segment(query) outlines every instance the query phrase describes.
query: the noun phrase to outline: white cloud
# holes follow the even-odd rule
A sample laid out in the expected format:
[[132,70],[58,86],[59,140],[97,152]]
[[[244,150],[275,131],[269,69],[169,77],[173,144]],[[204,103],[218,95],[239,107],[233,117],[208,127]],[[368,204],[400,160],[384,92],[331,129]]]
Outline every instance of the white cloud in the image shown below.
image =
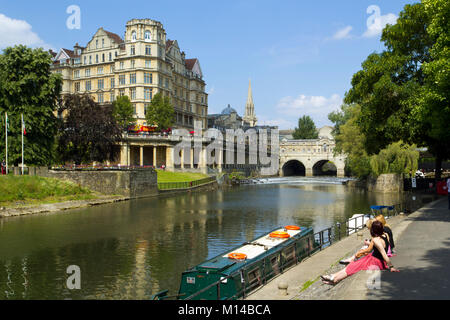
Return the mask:
[[369,14],[373,14],[367,19],[367,30],[364,32],[363,37],[372,37],[380,35],[382,31],[387,24],[392,24],[390,25],[396,24],[398,18],[395,14],[391,13],[385,15],[381,15],[381,11],[379,6],[372,5],[368,7],[366,12]]
[[215,90],[215,86],[213,86],[208,90],[207,94],[210,95],[214,94]]
[[32,31],[32,26],[24,20],[19,20],[10,18],[0,13],[0,48],[5,48],[7,47],[21,44],[32,47],[43,47],[44,49],[48,49],[52,48],[51,45],[46,44],[36,33]]
[[317,127],[320,127],[329,124],[328,115],[331,112],[339,109],[343,102],[341,97],[337,94],[332,94],[329,98],[322,96],[307,96],[302,94],[295,98],[290,96],[280,99],[276,107],[278,113],[288,116],[291,123],[294,118],[295,123],[301,117],[308,114],[314,121]]
[[339,30],[333,35],[332,39],[337,40],[339,40],[351,38],[351,37],[350,33],[353,28],[353,27],[349,25]]

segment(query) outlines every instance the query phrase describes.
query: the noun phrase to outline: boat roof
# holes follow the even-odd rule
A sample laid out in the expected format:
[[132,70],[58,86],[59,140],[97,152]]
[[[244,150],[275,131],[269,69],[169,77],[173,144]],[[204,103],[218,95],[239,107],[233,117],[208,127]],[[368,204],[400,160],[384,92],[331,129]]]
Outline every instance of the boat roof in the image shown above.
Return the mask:
[[[204,262],[185,272],[185,273],[198,272],[209,272],[220,273],[228,275],[243,267],[244,265],[248,265],[260,259],[265,256],[273,253],[288,245],[293,242],[293,239],[297,239],[313,231],[311,227],[301,227],[300,230],[287,230],[283,227],[279,227],[266,234],[226,252]],[[290,238],[274,238],[270,237],[270,234],[277,231],[286,232],[289,234]],[[239,253],[247,255],[247,259],[240,260],[231,259],[227,256],[231,253]]]

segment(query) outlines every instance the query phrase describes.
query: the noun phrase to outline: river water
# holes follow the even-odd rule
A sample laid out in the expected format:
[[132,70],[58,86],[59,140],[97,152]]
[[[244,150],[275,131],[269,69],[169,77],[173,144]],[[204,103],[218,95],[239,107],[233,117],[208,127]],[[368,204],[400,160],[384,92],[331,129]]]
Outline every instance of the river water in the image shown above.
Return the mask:
[[[153,294],[168,288],[171,294],[177,293],[182,272],[191,267],[280,226],[291,224],[313,227],[316,232],[328,227],[339,221],[343,222],[354,214],[368,213],[371,205],[388,205],[400,203],[403,196],[376,194],[348,188],[338,178],[276,178],[263,180],[262,184],[236,187],[217,191],[197,192],[136,200],[50,214],[0,219],[0,299],[147,299]],[[67,268],[72,265],[80,266],[81,290],[68,290],[66,283],[68,277]]]

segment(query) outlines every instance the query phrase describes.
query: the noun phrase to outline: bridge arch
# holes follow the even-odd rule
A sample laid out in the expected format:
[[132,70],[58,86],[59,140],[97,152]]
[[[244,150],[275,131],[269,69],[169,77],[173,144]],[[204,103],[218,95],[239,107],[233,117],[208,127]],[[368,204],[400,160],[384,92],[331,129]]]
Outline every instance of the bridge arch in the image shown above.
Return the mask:
[[282,172],[283,176],[306,176],[306,168],[304,164],[298,160],[288,160],[282,167]]
[[312,170],[313,176],[338,176],[338,169],[336,165],[336,164],[329,160],[319,160],[313,165]]

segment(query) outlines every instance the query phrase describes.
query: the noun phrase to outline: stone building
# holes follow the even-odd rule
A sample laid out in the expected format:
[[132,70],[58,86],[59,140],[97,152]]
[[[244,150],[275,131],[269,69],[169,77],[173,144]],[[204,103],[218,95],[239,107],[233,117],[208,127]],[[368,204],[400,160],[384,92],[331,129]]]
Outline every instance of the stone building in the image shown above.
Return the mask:
[[72,49],[60,49],[53,60],[52,71],[61,74],[63,79],[62,95],[77,93],[88,93],[100,104],[112,103],[119,96],[128,95],[134,107],[134,114],[139,124],[146,124],[145,114],[153,96],[159,92],[164,96],[170,97],[175,110],[175,128],[193,128],[196,121],[202,122],[203,128],[207,129],[208,96],[205,90],[206,86],[198,58],[187,59],[185,53],[180,50],[177,40],[168,40],[163,25],[159,22],[148,19],[132,19],[126,23],[124,38],[100,27],[84,48],[77,43]]

